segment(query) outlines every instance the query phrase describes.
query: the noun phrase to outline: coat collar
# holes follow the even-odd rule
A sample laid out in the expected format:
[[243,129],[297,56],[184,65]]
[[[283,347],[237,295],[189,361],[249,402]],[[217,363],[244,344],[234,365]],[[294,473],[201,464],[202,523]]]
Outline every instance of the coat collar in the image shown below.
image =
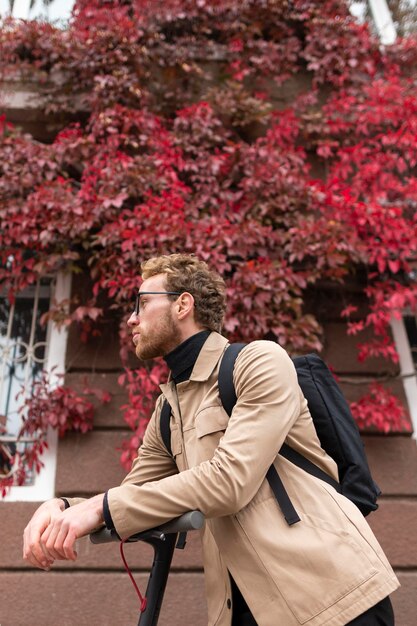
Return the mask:
[[223,353],[225,348],[228,343],[228,340],[217,332],[212,332],[208,337],[199,354],[190,377],[190,381],[198,381],[200,382],[208,380]]
[[[198,356],[190,377],[190,381],[204,382],[209,378],[217,364],[228,342],[228,340],[217,332],[212,332],[208,337],[201,350]],[[170,403],[177,404],[173,401],[176,397],[174,381],[168,381],[168,383],[160,385],[160,389]]]

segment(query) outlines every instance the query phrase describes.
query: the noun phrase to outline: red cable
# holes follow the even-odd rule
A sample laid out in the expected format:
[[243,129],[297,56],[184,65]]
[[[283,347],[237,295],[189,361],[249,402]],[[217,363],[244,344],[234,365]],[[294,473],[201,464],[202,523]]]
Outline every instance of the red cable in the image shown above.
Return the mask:
[[147,604],[147,598],[142,596],[140,591],[134,579],[130,569],[127,563],[124,553],[124,543],[128,540],[123,540],[120,544],[120,552],[123,563],[126,570],[129,576],[137,594],[140,600],[140,612],[144,612],[146,608]]

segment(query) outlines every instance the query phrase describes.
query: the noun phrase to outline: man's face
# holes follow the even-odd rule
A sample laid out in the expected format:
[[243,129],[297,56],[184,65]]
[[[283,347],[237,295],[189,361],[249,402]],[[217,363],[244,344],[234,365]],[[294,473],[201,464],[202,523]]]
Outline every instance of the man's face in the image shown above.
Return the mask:
[[[181,332],[174,312],[175,300],[163,293],[141,295],[139,313],[133,313],[128,321],[128,325],[131,330],[136,354],[140,360],[146,360],[166,355],[181,343]],[[165,274],[159,274],[143,281],[139,293],[151,291],[156,292],[166,292]]]

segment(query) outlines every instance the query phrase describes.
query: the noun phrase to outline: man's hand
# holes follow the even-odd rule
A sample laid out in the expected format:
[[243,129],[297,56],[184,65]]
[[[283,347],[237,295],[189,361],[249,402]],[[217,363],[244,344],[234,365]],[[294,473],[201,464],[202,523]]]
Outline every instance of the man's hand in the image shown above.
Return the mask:
[[56,559],[75,560],[78,556],[74,549],[76,539],[88,534],[103,523],[103,502],[104,494],[100,494],[78,504],[74,505],[57,515],[52,517],[50,523],[40,536],[40,544],[43,551],[49,559],[55,560]]
[[61,515],[65,507],[63,500],[55,498],[42,504],[36,511],[29,522],[24,531],[23,540],[23,558],[36,567],[47,570],[53,564],[53,560],[43,546],[40,540],[41,536],[52,520],[52,519]]

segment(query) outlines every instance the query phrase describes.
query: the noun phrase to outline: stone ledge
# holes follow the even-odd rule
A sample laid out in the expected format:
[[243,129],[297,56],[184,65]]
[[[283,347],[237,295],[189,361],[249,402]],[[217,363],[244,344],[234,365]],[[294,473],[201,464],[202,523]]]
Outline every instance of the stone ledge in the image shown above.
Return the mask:
[[[393,593],[391,598],[393,604],[396,621],[397,626],[416,626],[417,606],[417,571],[411,572],[397,572],[397,575],[401,584],[401,587]],[[412,537],[409,541],[413,541]]]
[[411,496],[417,496],[417,450],[416,441],[409,436],[364,436],[363,439],[369,463],[374,479],[380,487],[384,496],[398,495]]
[[[1,609],[1,625],[6,626],[17,626],[29,624],[33,626],[87,626],[100,624],[100,626],[123,626],[136,623],[139,609],[139,602],[129,579],[126,573],[110,573],[106,574],[71,572],[24,572],[8,573],[2,572],[0,576],[0,586],[3,590],[7,589],[7,594],[2,594]],[[207,617],[202,574],[177,574],[170,575],[168,582],[159,622],[163,626],[178,624],[185,626],[207,626]],[[148,580],[145,575],[134,576],[143,594]]]
[[370,514],[367,518],[367,520],[385,552],[388,559],[393,567],[408,568],[412,568],[417,569],[417,544],[413,539],[417,525],[417,500],[413,501],[395,500],[381,500],[378,510]]

